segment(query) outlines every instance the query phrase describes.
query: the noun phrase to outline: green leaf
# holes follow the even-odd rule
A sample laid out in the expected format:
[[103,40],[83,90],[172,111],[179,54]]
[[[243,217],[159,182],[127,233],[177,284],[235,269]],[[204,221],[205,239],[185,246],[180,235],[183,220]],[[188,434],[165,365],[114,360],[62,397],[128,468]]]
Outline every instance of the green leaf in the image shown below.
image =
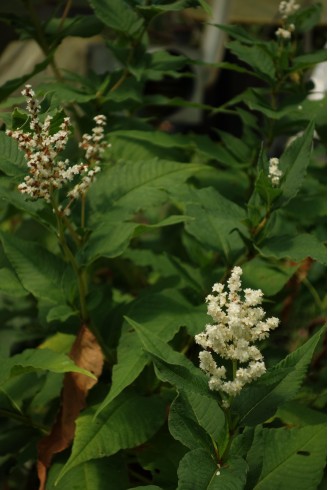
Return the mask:
[[304,233],[294,236],[282,235],[276,237],[272,237],[266,240],[256,247],[260,254],[266,257],[273,257],[277,259],[288,258],[294,261],[299,262],[308,257],[312,258],[323,264],[326,264],[327,249],[314,235]]
[[251,385],[244,388],[238,396],[233,401],[232,408],[240,417],[240,426],[247,425],[253,426],[261,423],[273,416],[279,406],[285,402],[293,398],[299,389],[315,350],[321,338],[324,329],[321,329],[302,346],[288,356]]
[[169,429],[174,438],[178,440],[190,449],[195,449],[201,447],[210,452],[214,451],[212,440],[218,441],[225,427],[225,417],[223,412],[219,407],[216,401],[195,393],[185,393],[181,391],[178,396],[171,405],[169,416]]
[[263,458],[262,470],[257,483],[253,486],[254,490],[274,490],[278,488],[282,490],[288,490],[291,488],[296,488],[300,490],[316,490],[322,478],[323,470],[325,466],[326,442],[326,424],[287,430],[286,428],[276,429],[264,429],[262,433],[263,442],[261,458]]
[[57,257],[36,243],[24,240],[16,236],[12,236],[1,232],[0,237],[6,255],[25,289],[30,292],[37,298],[42,298],[54,303],[58,302],[65,303],[63,291],[60,287],[62,275],[64,270],[64,263]]
[[254,71],[264,80],[270,83],[275,82],[276,75],[276,71],[274,61],[272,56],[265,44],[258,44],[250,46],[246,46],[237,41],[232,41],[227,44],[227,47],[242,61],[246,63],[251,66]]
[[312,53],[309,53],[295,57],[293,60],[290,70],[292,72],[294,71],[307,69],[313,66],[326,61],[327,57],[327,53],[326,50],[319,50]]
[[[167,291],[157,294],[150,294],[142,296],[130,305],[126,313],[137,321],[142,322],[144,327],[150,332],[160,337],[162,341],[168,341],[172,339],[179,329],[183,326],[188,326],[196,330],[197,326],[202,325],[206,322],[206,313],[204,308],[200,308],[194,307],[177,292],[178,291]],[[110,403],[128,386],[138,377],[146,365],[149,359],[136,332],[130,328],[130,326],[127,322],[123,327],[121,336],[118,347],[117,354],[118,359],[117,364],[114,365],[112,375],[112,385],[108,394],[100,406],[99,412]]]
[[90,3],[99,19],[107,26],[119,32],[125,36],[130,37],[137,38],[143,26],[144,22],[142,18],[137,13],[137,12],[130,7],[129,3],[123,0],[89,0]]
[[94,460],[83,463],[69,471],[56,485],[55,483],[65,464],[55,462],[50,469],[46,487],[49,490],[108,490],[110,481],[111,488],[115,488],[115,490],[126,490],[128,483],[127,471],[123,459],[117,455],[111,457]]
[[20,282],[17,277],[10,269],[6,268],[0,268],[0,291],[1,291],[9,295],[20,297],[26,296],[28,294],[27,290],[23,288]]
[[302,185],[310,160],[312,149],[312,144],[314,127],[313,123],[310,123],[302,136],[299,137],[290,144],[286,149],[280,159],[280,167],[283,172],[283,176],[281,186],[282,194],[275,202],[275,207],[284,206],[297,195]]
[[324,424],[326,420],[326,414],[317,410],[310,408],[296,400],[291,401],[286,403],[279,407],[275,415],[275,417],[283,421],[284,424],[290,426],[306,426],[311,425]]
[[246,481],[247,463],[241,458],[233,458],[229,460],[220,468],[218,464],[204,449],[196,449],[187,453],[181,460],[178,471],[179,484],[177,490],[243,490]]
[[117,398],[95,418],[95,414],[98,407],[92,407],[84,411],[76,421],[76,430],[71,455],[58,477],[56,483],[68,472],[79,465],[90,460],[112,455],[123,449],[136,447],[148,440],[160,427],[164,423],[166,402],[158,396],[144,397],[128,393],[124,393]]
[[216,399],[215,394],[209,390],[207,377],[201,370],[195,367],[191,361],[180,353],[174,350],[157,336],[148,331],[141,325],[129,318],[126,318],[129,324],[136,330],[144,349],[150,356],[155,366],[157,375],[161,380],[166,381],[175,386],[180,390],[188,392],[194,392],[207,397]]
[[0,377],[0,383],[2,384],[11,377],[28,372],[39,371],[37,370],[50,371],[55,373],[78,372],[94,379],[96,379],[94,375],[88,371],[77,366],[67,355],[55,352],[49,349],[26,349],[23,353],[7,358],[1,360]]

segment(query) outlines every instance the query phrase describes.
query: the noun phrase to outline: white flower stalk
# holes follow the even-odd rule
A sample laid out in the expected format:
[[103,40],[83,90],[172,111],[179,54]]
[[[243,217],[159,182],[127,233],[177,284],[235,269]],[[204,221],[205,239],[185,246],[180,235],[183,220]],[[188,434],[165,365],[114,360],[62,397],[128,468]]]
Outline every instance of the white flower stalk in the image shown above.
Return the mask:
[[61,188],[78,177],[81,179],[78,192],[69,191],[67,195],[71,200],[86,192],[89,186],[94,179],[94,175],[100,170],[99,163],[100,156],[105,146],[102,140],[106,120],[105,116],[96,116],[95,120],[97,125],[93,130],[92,136],[84,135],[80,145],[86,152],[86,163],[71,165],[68,159],[63,160],[59,158],[59,154],[64,150],[67,144],[71,126],[69,117],[65,117],[58,132],[51,134],[50,130],[52,116],[47,115],[43,123],[39,120],[40,102],[35,98],[35,94],[30,85],[26,85],[22,93],[27,99],[27,109],[30,115],[29,132],[25,132],[20,129],[14,131],[7,130],[7,134],[18,142],[19,148],[24,151],[29,173],[18,187],[19,191],[34,199],[41,198],[50,203],[53,191]]
[[[278,327],[279,322],[278,318],[272,317],[265,320],[265,311],[260,307],[264,293],[260,290],[254,290],[247,288],[242,291],[241,282],[242,268],[234,267],[228,282],[228,291],[224,291],[224,285],[220,283],[214,284],[212,290],[214,294],[208,295],[206,299],[208,306],[208,313],[213,319],[215,323],[206,325],[205,331],[195,336],[195,341],[204,349],[199,353],[200,367],[209,377],[209,389],[221,392],[224,398],[223,403],[224,407],[228,407],[229,401],[224,397],[233,397],[239,394],[244,385],[261,376],[266,370],[261,352],[253,343],[268,337],[269,331]],[[217,365],[214,355],[219,355],[222,359],[231,360],[234,367],[231,379],[227,379],[227,368]]]
[[272,186],[276,187],[279,186],[281,177],[282,176],[282,172],[279,168],[279,159],[277,158],[271,158],[269,161],[269,169],[268,176],[271,181],[272,185]]
[[278,9],[280,14],[283,19],[285,19],[297,11],[300,7],[301,6],[294,1],[296,0],[289,0],[287,1],[281,1]]
[[286,27],[288,28],[279,27],[275,33],[278,38],[289,40],[291,37],[292,32],[294,32],[295,28],[294,24],[290,24]]

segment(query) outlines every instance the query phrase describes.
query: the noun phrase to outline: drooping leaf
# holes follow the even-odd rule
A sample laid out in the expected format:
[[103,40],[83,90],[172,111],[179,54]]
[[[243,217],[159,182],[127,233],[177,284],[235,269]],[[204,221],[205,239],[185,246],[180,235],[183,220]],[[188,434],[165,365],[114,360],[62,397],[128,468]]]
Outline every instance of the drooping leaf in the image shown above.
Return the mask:
[[11,176],[21,176],[25,174],[27,169],[23,151],[18,148],[17,142],[3,132],[0,132],[0,145],[1,149],[0,160],[0,168],[6,175]]

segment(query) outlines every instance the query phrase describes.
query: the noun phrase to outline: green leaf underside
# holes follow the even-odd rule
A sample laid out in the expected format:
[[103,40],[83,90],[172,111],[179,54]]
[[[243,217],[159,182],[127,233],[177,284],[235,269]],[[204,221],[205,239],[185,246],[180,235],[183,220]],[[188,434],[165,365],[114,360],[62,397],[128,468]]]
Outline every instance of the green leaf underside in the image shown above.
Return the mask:
[[87,461],[115,454],[121,449],[132,448],[145,442],[158,430],[165,420],[165,401],[158,396],[144,397],[130,393],[122,393],[95,418],[97,407],[92,407],[84,411],[76,421],[76,432],[71,455],[58,477],[57,482],[70,470]]

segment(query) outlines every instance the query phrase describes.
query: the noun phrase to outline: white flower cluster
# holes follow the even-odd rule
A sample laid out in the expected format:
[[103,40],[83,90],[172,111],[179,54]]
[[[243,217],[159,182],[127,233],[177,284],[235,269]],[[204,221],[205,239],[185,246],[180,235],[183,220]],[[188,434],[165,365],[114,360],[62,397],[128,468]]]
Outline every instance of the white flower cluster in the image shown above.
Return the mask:
[[301,6],[294,1],[296,0],[289,0],[287,1],[281,1],[279,5],[279,14],[280,12],[282,18],[285,19],[289,16],[296,12],[300,7]]
[[43,123],[39,120],[40,102],[35,98],[35,94],[30,85],[26,85],[22,93],[27,99],[27,107],[30,117],[29,127],[31,131],[27,133],[20,129],[14,131],[7,130],[7,134],[18,142],[19,148],[25,152],[29,174],[18,187],[21,193],[26,194],[34,199],[43,198],[46,202],[50,202],[53,190],[59,189],[79,175],[82,176],[80,183],[75,186],[73,190],[77,187],[77,192],[70,191],[67,195],[71,198],[75,198],[86,192],[96,173],[100,171],[99,162],[99,156],[104,149],[103,136],[106,120],[105,116],[96,116],[95,120],[97,125],[93,130],[92,136],[84,135],[80,145],[86,152],[86,163],[80,163],[71,166],[68,159],[62,160],[58,158],[59,153],[65,149],[70,131],[70,119],[65,117],[58,132],[51,134],[50,130],[52,116],[47,115]]
[[294,13],[300,8],[299,4],[295,3],[295,0],[289,0],[287,1],[281,1],[279,5],[279,12],[283,20],[283,27],[279,27],[275,33],[278,38],[287,40],[291,39],[291,35],[295,29],[295,25],[287,21],[288,17]]
[[280,182],[280,179],[282,175],[282,171],[278,169],[279,165],[279,159],[277,158],[271,158],[269,161],[269,171],[268,176],[271,181],[273,187],[274,186],[278,186]]
[[276,31],[275,33],[278,38],[285,39],[290,39],[291,37],[292,32],[296,29],[295,28],[294,24],[290,24],[286,27],[288,28],[279,27]]
[[[258,348],[251,343],[264,339],[269,336],[269,331],[278,327],[279,321],[275,316],[264,320],[265,314],[264,310],[259,306],[262,302],[263,294],[261,290],[254,290],[247,288],[243,291],[244,300],[241,296],[241,282],[242,268],[234,267],[228,282],[228,292],[224,290],[224,285],[220,283],[214,284],[211,295],[207,296],[208,313],[216,323],[212,325],[206,325],[205,331],[195,336],[195,340],[204,350],[199,353],[200,367],[209,377],[209,386],[211,390],[219,391],[231,397],[235,396],[240,392],[244,385],[261,376],[266,370],[262,355]],[[217,366],[213,353],[224,359],[231,360],[235,366],[231,380],[227,380],[227,370],[225,366]],[[238,367],[238,363],[244,364],[244,367]],[[226,407],[229,401],[224,400]]]

